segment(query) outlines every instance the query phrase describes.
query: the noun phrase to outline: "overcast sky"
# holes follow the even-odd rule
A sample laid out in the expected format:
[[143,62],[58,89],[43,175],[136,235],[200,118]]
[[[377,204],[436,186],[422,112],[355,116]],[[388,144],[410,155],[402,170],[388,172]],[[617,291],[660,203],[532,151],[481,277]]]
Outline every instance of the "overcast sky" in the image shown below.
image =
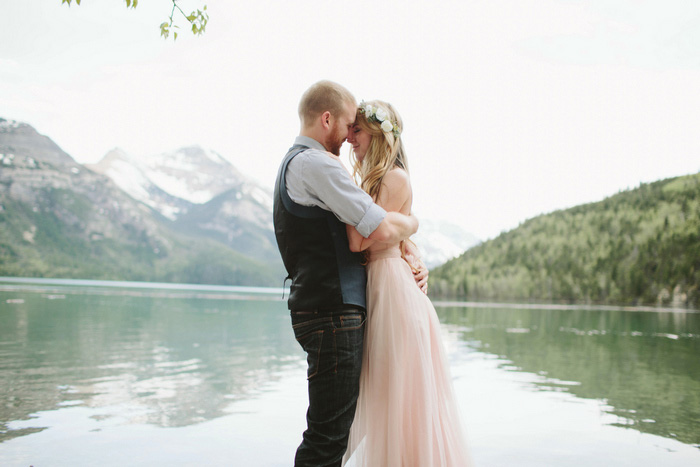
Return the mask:
[[[485,240],[536,215],[600,199],[646,182],[700,171],[700,2],[693,0],[469,0],[457,1],[209,0],[207,33],[197,38],[183,30],[176,41],[160,39],[158,26],[170,13],[169,0],[142,0],[136,9],[127,9],[123,0],[83,0],[81,7],[61,5],[61,0],[2,0],[0,11],[0,117],[27,122],[52,139],[80,163],[95,162],[114,146],[140,157],[198,143],[222,154],[244,173],[271,188],[278,163],[300,130],[296,110],[300,95],[313,82],[326,78],[345,84],[359,100],[380,98],[392,102],[402,115],[414,193],[414,209],[419,217],[451,220]],[[180,2],[187,12],[206,3],[190,0]]]

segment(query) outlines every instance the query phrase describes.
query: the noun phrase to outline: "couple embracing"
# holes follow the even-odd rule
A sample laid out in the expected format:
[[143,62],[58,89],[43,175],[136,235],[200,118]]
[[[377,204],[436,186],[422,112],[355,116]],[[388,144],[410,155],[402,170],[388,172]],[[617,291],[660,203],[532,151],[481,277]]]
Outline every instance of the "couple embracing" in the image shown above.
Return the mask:
[[[295,466],[436,467],[462,467],[470,464],[435,309],[426,295],[428,273],[408,237],[417,231],[419,221],[411,214],[412,194],[402,136],[403,122],[393,106],[381,100],[358,104],[350,91],[336,83],[323,80],[309,87],[299,103],[300,134],[283,160],[276,181],[274,199],[275,234],[285,267],[292,281],[288,303],[295,337],[307,354],[309,407],[307,413],[307,427],[296,453]],[[352,146],[354,173],[350,176],[339,160],[340,147],[347,140]]]

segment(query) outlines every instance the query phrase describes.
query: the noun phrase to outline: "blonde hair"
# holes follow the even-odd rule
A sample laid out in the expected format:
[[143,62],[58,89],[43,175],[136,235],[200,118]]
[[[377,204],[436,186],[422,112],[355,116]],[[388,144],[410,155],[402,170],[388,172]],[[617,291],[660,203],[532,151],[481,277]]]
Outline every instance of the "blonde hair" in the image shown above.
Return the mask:
[[330,111],[331,115],[336,116],[340,115],[348,103],[355,105],[356,101],[353,95],[344,87],[334,82],[326,80],[322,80],[314,84],[303,94],[298,107],[298,114],[303,128],[310,125],[312,121],[326,111]]
[[[384,176],[395,167],[403,169],[408,173],[408,164],[401,136],[396,138],[393,131],[386,132],[382,130],[380,122],[369,121],[364,113],[358,107],[355,124],[371,135],[371,140],[363,160],[359,161],[353,151],[351,155],[353,160],[353,174],[356,180],[359,176],[361,188],[374,198],[378,198]],[[397,124],[399,132],[403,132],[403,123],[401,117],[391,104],[377,100],[364,103],[384,110],[391,121]]]
[[[407,159],[401,136],[396,137],[392,130],[386,132],[382,130],[381,123],[374,121],[369,121],[364,113],[359,107],[356,112],[355,124],[371,135],[369,146],[362,161],[358,160],[355,154],[351,151],[351,159],[354,160],[353,167],[353,177],[360,180],[359,186],[377,201],[384,177],[392,168],[400,168],[409,172]],[[381,109],[385,111],[389,120],[395,123],[398,127],[399,134],[403,134],[403,123],[401,117],[392,105],[386,102],[378,100],[372,100],[364,103]],[[405,244],[412,241],[408,239],[400,243],[401,256],[407,262],[414,273],[418,271],[412,263],[406,258]]]

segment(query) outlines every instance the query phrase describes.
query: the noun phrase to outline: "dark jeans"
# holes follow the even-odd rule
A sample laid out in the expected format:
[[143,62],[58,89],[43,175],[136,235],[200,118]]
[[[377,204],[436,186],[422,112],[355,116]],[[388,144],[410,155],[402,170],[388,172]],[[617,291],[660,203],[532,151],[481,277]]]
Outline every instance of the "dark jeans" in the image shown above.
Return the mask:
[[307,413],[307,428],[303,435],[303,440],[296,453],[295,467],[339,466],[347,447],[349,430],[353,420],[359,391],[359,379],[361,370],[364,329],[366,313],[356,308],[333,312],[307,311],[291,311],[291,319],[296,339],[307,353],[309,406]]

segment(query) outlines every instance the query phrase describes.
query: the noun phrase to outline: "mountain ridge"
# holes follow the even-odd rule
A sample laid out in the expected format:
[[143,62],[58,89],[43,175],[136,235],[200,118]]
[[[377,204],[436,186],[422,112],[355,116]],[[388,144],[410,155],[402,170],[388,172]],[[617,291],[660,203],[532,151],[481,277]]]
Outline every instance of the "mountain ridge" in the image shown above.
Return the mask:
[[284,276],[280,259],[276,262],[247,255],[211,238],[189,235],[174,228],[172,222],[156,210],[129,195],[107,176],[93,171],[75,161],[47,137],[39,134],[31,125],[1,119],[0,124],[0,274],[10,276],[105,279],[241,285],[279,286]]
[[[272,192],[238,172],[233,165],[217,152],[195,145],[168,152],[137,158],[117,148],[110,151],[97,163],[88,165],[92,169],[109,176],[130,195],[155,209],[172,221],[174,228],[192,235],[202,235],[222,242],[243,253],[252,251],[269,261],[279,261],[279,255],[272,232]],[[456,256],[480,241],[453,223],[422,218],[419,231],[413,238],[421,250],[425,263],[430,269]],[[198,188],[185,186],[192,177],[187,173],[183,174],[182,167],[186,166],[189,171],[205,172],[201,165],[201,161],[212,167],[219,178],[212,179],[216,184],[207,183],[212,193],[207,197],[191,196]],[[158,168],[175,166],[181,190],[168,189],[167,177]],[[179,153],[184,160],[179,164],[172,162]],[[245,229],[227,227],[227,225],[247,225]]]
[[626,304],[644,304],[699,307],[700,303],[700,173],[642,184],[638,188],[624,191],[599,201],[557,211],[527,220],[518,227],[471,249],[431,272],[432,290],[440,295],[479,300],[534,300]]
[[262,261],[282,265],[273,234],[272,217],[272,193],[243,175],[227,160],[217,152],[194,145],[172,151],[137,158],[119,149],[114,149],[106,154],[99,163],[89,166],[111,178],[130,196],[153,208],[169,220],[171,229],[184,234],[205,237],[219,242],[242,254]]
[[[226,253],[209,255],[215,259],[229,255],[231,260],[259,270],[265,270],[263,283],[250,285],[278,285],[285,276],[273,232],[271,191],[241,173],[224,157],[216,151],[193,145],[148,156],[135,156],[118,147],[112,148],[95,164],[80,164],[48,138],[26,123],[0,119],[0,209],[0,226],[6,227],[0,235],[0,243],[7,254],[4,259],[0,253],[0,275],[145,280],[173,280],[187,276],[186,282],[200,283],[204,279],[171,270],[177,262],[181,269],[187,261],[202,263],[192,256],[197,248],[188,247],[181,251],[181,246],[201,238],[213,252],[222,244]],[[419,233],[414,237],[423,253],[424,262],[431,268],[457,255],[479,241],[452,224],[422,219]],[[85,259],[68,259],[59,251],[51,251],[50,244],[62,250],[79,252]],[[173,255],[179,250],[189,259],[178,261]],[[45,237],[46,229],[53,231],[50,240]],[[220,281],[207,272],[208,280]],[[100,269],[100,260],[110,263]],[[193,271],[207,269],[201,265]],[[129,266],[127,258],[137,266]]]

